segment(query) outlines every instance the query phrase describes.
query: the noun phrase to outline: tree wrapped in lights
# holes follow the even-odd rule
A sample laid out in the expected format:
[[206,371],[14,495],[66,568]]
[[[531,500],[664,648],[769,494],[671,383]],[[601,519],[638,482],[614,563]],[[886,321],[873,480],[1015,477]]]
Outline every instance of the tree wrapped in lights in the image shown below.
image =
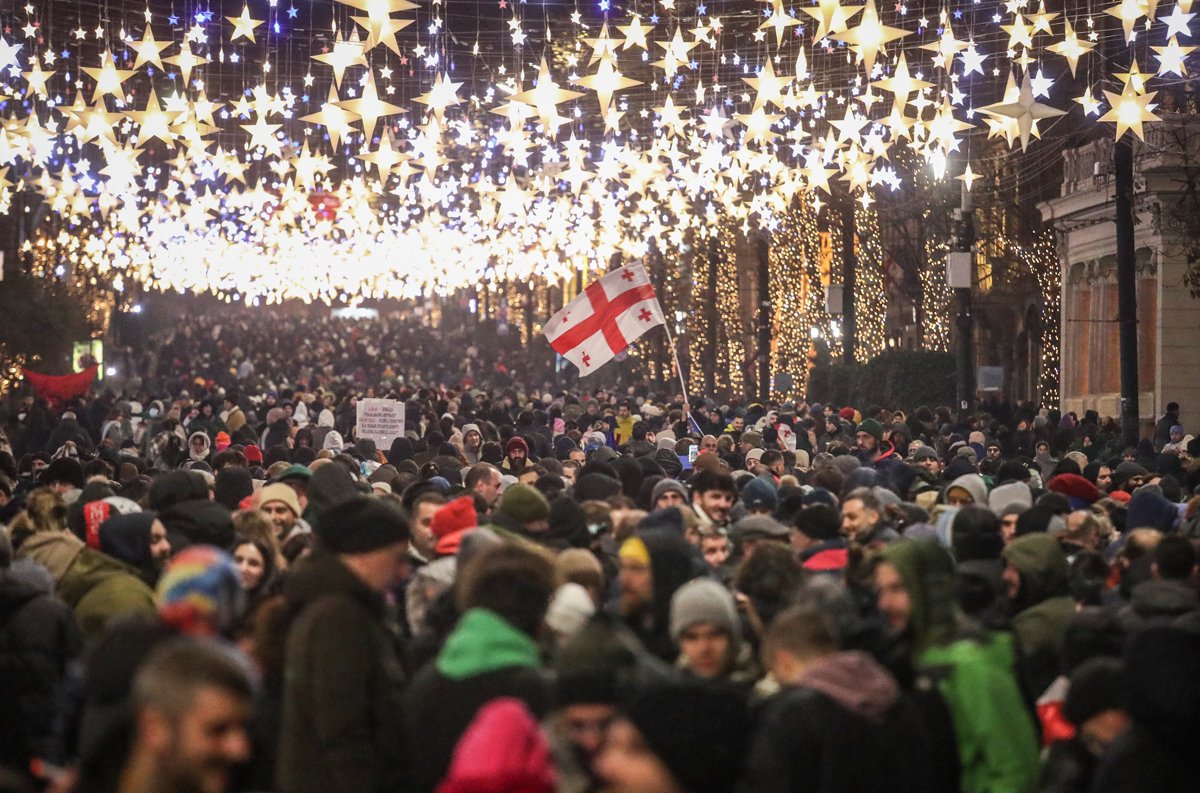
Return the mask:
[[[949,249],[949,239],[928,233],[924,239],[925,259],[920,270],[921,296],[921,340],[923,349],[947,353],[950,349],[953,291],[948,285],[944,259]],[[930,213],[926,211],[924,215],[927,219]]]
[[[824,291],[816,264],[815,247],[818,237],[815,212],[807,202],[801,201],[798,206],[791,206],[779,219],[779,223],[773,232],[769,255],[770,299],[774,314],[772,318],[772,347],[771,351],[772,397],[779,400],[795,400],[801,398],[806,391],[812,343],[810,327],[821,327],[812,323],[814,302],[823,313],[823,300],[814,301],[814,296],[823,297]],[[786,391],[776,390],[776,375],[782,372],[792,375],[792,388]]]
[[866,362],[881,353],[885,347],[884,329],[887,306],[884,254],[880,238],[879,215],[875,209],[857,203],[854,210],[857,240],[854,304],[855,308],[856,334],[855,356],[857,361]]
[[1041,296],[1040,322],[1041,326],[1041,359],[1039,369],[1038,389],[1041,407],[1049,409],[1059,408],[1060,390],[1060,362],[1061,272],[1053,232],[1044,231],[1038,234],[1033,245],[1019,249],[1019,254],[1023,268],[1033,273],[1036,278]]
[[742,335],[741,307],[736,256],[736,235],[727,217],[697,234],[698,243],[692,259],[692,271],[695,287],[694,298],[688,321],[689,353],[692,361],[705,362],[704,366],[692,366],[688,391],[695,393],[742,394],[744,387],[743,366],[745,351]]

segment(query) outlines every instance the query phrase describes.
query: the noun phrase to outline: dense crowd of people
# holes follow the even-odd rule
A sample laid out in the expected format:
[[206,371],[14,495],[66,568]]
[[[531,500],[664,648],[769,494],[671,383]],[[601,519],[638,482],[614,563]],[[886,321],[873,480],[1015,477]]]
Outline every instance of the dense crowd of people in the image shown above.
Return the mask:
[[[768,793],[869,791],[1043,793],[1194,790],[1200,775],[1200,609],[1197,568],[1200,515],[1200,448],[1171,404],[1150,437],[1127,449],[1111,418],[1005,407],[963,416],[947,410],[691,399],[643,388],[560,390],[528,385],[484,349],[446,350],[409,324],[333,322],[316,327],[270,314],[213,323],[185,320],[143,348],[123,350],[124,386],[57,404],[18,394],[3,407],[0,476],[0,790],[484,793]],[[405,434],[388,441],[357,436],[356,401],[371,395],[405,403]]]

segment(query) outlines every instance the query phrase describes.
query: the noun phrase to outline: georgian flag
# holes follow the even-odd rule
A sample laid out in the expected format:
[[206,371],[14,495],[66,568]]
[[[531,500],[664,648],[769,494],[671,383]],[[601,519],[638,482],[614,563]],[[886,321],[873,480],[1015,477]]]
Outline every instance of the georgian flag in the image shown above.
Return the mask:
[[631,264],[606,274],[588,285],[584,291],[546,322],[543,331],[553,349],[578,367],[581,375],[590,374],[625,349],[632,342],[654,327],[665,324],[664,316],[652,286],[642,264]]

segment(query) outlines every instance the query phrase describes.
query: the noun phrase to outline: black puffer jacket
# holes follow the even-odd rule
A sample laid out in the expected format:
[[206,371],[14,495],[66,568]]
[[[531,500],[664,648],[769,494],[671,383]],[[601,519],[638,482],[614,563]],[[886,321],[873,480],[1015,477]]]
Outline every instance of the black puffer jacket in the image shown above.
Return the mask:
[[0,765],[25,772],[31,758],[39,757],[57,760],[55,720],[59,710],[57,699],[71,663],[81,652],[82,638],[71,609],[49,593],[5,570],[0,572],[0,704]]

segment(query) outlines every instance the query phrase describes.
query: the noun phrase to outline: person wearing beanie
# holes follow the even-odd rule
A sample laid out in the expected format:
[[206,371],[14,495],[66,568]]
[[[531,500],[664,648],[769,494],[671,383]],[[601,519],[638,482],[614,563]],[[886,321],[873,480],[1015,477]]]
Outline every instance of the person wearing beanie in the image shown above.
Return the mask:
[[226,466],[216,475],[214,490],[214,500],[232,512],[238,510],[245,499],[254,495],[254,485],[252,477],[248,469],[238,466]]
[[664,478],[656,482],[651,492],[651,511],[673,507],[679,507],[687,502],[687,491],[685,486],[677,480],[669,478]]
[[989,493],[987,502],[979,506],[986,506],[998,515],[1001,510],[1015,504],[1020,505],[1027,509],[1033,506],[1033,494],[1026,482],[1014,482],[1003,484],[995,488]]
[[1075,612],[1075,604],[1069,595],[1069,568],[1060,542],[1049,534],[1036,533],[1018,537],[1005,547],[1002,554],[1006,564],[1002,575],[1012,616],[1011,625],[1019,659],[1017,668],[1022,686],[1031,702],[1035,701],[1061,672],[1058,646],[1063,630]]
[[570,581],[559,586],[550,602],[545,619],[546,627],[553,631],[556,645],[568,640],[578,632],[596,612],[596,604],[591,595],[582,585]]
[[252,444],[245,447],[243,454],[246,460],[249,465],[262,465],[264,458],[263,452],[260,447],[254,444]]
[[537,541],[549,529],[550,503],[542,493],[530,485],[513,484],[505,490],[490,519],[489,528],[505,533],[509,533]]
[[479,524],[473,496],[462,496],[438,507],[430,523],[430,527],[435,543],[433,551],[437,557],[451,556],[457,553],[464,535]]
[[884,438],[884,429],[880,422],[872,418],[868,418],[859,424],[855,434],[854,456],[862,466],[871,468],[890,480],[894,469],[904,464],[903,459],[894,446]]
[[670,634],[680,651],[678,665],[700,678],[709,679],[724,677],[730,672],[740,648],[740,629],[736,605],[729,590],[714,580],[705,578],[691,581],[679,588],[672,598],[670,606]]
[[751,558],[759,547],[765,543],[787,545],[789,538],[789,529],[769,514],[753,514],[739,520],[733,525],[732,538],[737,546],[740,559],[739,564]]
[[256,500],[258,509],[273,525],[276,538],[282,546],[295,532],[303,511],[294,490],[286,484],[277,483],[263,487],[258,493]]
[[1053,477],[1047,484],[1047,490],[1066,496],[1073,510],[1084,509],[1102,498],[1103,494],[1092,482],[1080,475],[1067,473]]
[[841,516],[836,508],[827,504],[815,504],[801,509],[795,516],[791,533],[791,543],[798,553],[798,561],[805,570],[840,576],[849,562],[847,541],[841,536]]
[[738,449],[739,453],[745,457],[754,449],[763,449],[763,435],[759,432],[755,430],[747,430],[741,434],[739,441]]
[[1097,767],[1110,746],[1129,727],[1130,719],[1126,703],[1125,663],[1116,657],[1097,656],[1083,662],[1066,678],[1061,679],[1066,690],[1059,717],[1061,736],[1048,744],[1038,790],[1073,791],[1090,791]]
[[596,771],[611,791],[670,791],[674,793],[728,793],[736,788],[750,726],[744,697],[735,691],[696,680],[665,679],[634,687],[627,696],[623,714],[609,729],[607,740],[596,761]]
[[322,793],[396,789],[403,786],[401,696],[405,680],[388,623],[384,596],[396,583],[397,570],[409,547],[409,526],[400,509],[374,496],[361,495],[345,501],[318,523],[317,537],[321,551],[298,564],[285,581],[283,595],[288,610],[294,615],[287,630],[282,713],[276,772],[278,790],[290,793]]
[[747,515],[772,515],[778,506],[778,500],[777,489],[774,484],[761,477],[753,477],[742,489],[740,498]]
[[951,481],[945,491],[945,501],[947,505],[957,507],[971,505],[988,506],[988,498],[987,484],[979,474],[969,473],[958,477]]

